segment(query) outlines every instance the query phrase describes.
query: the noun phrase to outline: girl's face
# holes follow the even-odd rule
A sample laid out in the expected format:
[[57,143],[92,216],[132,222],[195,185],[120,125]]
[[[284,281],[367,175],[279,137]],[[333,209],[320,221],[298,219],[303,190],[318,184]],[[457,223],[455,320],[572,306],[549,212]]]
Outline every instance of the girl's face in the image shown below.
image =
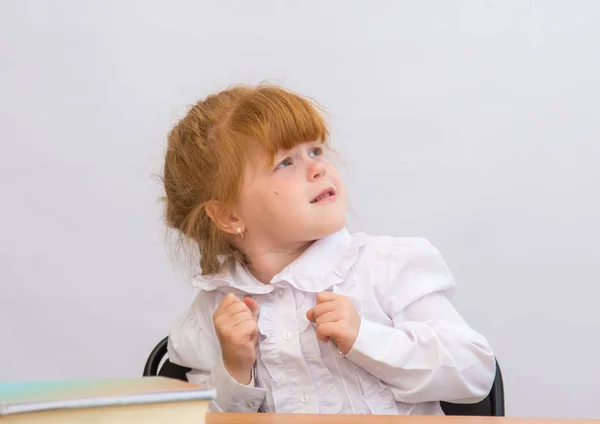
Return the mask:
[[259,153],[254,161],[250,161],[245,170],[243,185],[236,203],[236,208],[245,225],[245,229],[249,238],[274,246],[311,241],[323,238],[344,228],[347,206],[347,200],[345,190],[337,170],[324,156],[324,146],[320,143],[310,142],[301,144],[289,151],[282,151],[277,154],[272,165],[266,152]]

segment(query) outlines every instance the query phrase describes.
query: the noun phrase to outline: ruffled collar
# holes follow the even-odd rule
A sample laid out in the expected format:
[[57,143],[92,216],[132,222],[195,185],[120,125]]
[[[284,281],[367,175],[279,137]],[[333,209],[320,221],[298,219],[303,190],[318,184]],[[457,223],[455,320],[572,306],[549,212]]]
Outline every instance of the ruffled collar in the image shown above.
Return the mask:
[[345,227],[344,229],[314,243],[296,260],[290,264],[274,277],[269,284],[264,284],[259,281],[248,271],[246,267],[237,261],[231,260],[227,262],[220,273],[208,276],[196,276],[193,280],[194,286],[205,291],[238,292],[250,294],[261,294],[270,293],[275,287],[288,284],[301,291],[308,292],[318,292],[323,291],[345,280],[357,258],[361,247],[364,243],[364,235],[350,235]]

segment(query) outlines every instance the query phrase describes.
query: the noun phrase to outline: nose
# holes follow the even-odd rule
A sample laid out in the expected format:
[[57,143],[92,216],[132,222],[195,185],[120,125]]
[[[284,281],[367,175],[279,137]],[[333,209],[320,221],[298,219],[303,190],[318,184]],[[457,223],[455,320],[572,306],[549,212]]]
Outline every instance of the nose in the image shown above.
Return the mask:
[[310,181],[318,180],[324,176],[327,172],[327,164],[321,161],[312,160],[308,168],[308,177]]

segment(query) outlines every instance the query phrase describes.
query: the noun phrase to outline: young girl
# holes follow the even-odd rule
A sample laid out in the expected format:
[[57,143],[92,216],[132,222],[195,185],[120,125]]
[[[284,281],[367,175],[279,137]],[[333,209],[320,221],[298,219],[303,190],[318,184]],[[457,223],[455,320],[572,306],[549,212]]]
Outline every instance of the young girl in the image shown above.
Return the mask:
[[375,237],[350,233],[345,229],[346,191],[337,171],[327,159],[328,133],[324,120],[310,101],[275,86],[234,87],[198,102],[170,132],[164,170],[167,224],[199,247],[201,274],[193,282],[201,291],[185,315],[174,324],[169,335],[169,360],[191,369],[188,381],[216,388],[217,397],[211,406],[212,411],[257,412],[382,414],[443,414],[439,402],[474,403],[488,395],[495,375],[495,358],[485,338],[468,326],[445,296],[456,286],[439,252],[426,239]]

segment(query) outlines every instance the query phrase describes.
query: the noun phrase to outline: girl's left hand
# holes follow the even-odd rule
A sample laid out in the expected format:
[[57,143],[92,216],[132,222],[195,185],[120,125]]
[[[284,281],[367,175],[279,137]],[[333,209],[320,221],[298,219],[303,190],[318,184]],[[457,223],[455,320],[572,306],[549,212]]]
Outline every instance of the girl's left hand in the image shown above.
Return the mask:
[[346,354],[349,352],[357,338],[361,321],[360,317],[352,301],[348,297],[330,292],[322,292],[317,294],[317,301],[315,307],[307,311],[307,319],[317,325],[317,339],[324,341],[333,340],[342,354]]

